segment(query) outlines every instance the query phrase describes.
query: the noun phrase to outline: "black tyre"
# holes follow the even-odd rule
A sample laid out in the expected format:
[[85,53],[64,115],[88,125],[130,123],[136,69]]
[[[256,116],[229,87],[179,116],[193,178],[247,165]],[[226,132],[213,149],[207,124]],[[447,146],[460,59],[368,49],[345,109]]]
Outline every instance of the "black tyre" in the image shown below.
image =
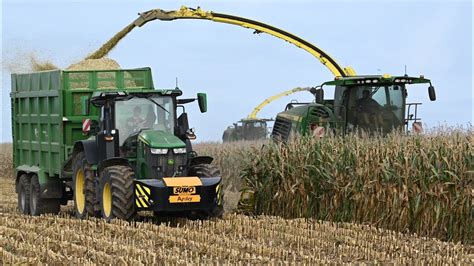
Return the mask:
[[135,207],[134,184],[134,173],[131,167],[119,165],[107,167],[101,172],[100,193],[101,197],[100,202],[102,216],[105,220],[110,221],[115,218],[129,221],[134,218],[136,211]]
[[45,199],[41,198],[40,186],[38,177],[35,173],[31,178],[30,187],[30,191],[29,204],[30,214],[34,216],[38,216],[42,214],[50,213],[55,214],[59,213],[60,209],[60,199]]
[[20,213],[26,215],[30,214],[29,202],[30,200],[30,182],[31,180],[29,176],[25,174],[22,174],[19,178],[17,190],[18,194],[18,208]]
[[192,175],[200,177],[213,177],[220,176],[220,171],[216,166],[208,164],[199,164],[192,166],[189,170],[189,174]]
[[[208,164],[198,164],[193,166],[189,170],[189,175],[193,175],[202,178],[211,177],[215,177],[220,176],[220,170],[216,166]],[[224,213],[224,191],[222,188],[222,184],[220,184],[217,193],[217,205],[208,213],[208,217],[199,217],[199,219],[213,217],[221,218]]]
[[84,153],[80,151],[75,157],[73,168],[73,186],[74,197],[73,195],[75,213],[76,217],[82,219],[88,216],[95,217],[100,217],[100,205],[96,195],[96,189],[93,170],[91,168],[90,164],[88,163]]

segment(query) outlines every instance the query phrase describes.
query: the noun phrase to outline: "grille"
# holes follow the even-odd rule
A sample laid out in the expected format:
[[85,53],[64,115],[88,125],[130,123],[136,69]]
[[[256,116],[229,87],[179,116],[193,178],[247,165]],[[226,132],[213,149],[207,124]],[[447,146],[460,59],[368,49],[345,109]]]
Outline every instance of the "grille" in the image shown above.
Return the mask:
[[287,141],[290,133],[291,127],[291,121],[288,120],[280,117],[278,117],[275,122],[273,128],[272,134],[272,138],[277,141]]
[[329,112],[322,107],[315,107],[310,110],[310,115],[313,116],[324,118],[328,118],[329,116]]
[[[146,159],[148,167],[151,168],[148,172],[152,174],[152,178],[159,178],[175,176],[179,176],[186,173],[182,172],[186,169],[186,154],[174,154],[171,149],[167,152],[169,153],[164,155],[154,154],[151,153],[150,149],[147,149],[146,154]],[[168,163],[172,161],[174,163]]]

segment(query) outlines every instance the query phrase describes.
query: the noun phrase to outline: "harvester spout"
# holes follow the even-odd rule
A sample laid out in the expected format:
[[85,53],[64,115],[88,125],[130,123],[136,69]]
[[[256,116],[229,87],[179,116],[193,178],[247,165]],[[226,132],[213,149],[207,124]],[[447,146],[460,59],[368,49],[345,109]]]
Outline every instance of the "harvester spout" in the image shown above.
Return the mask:
[[145,12],[139,13],[139,18],[134,21],[134,24],[139,27],[142,26],[148,22],[155,20],[169,21],[174,20],[180,18],[208,19],[212,19],[212,13],[204,11],[199,7],[195,9],[183,6],[178,10],[167,11],[160,9],[153,9]]

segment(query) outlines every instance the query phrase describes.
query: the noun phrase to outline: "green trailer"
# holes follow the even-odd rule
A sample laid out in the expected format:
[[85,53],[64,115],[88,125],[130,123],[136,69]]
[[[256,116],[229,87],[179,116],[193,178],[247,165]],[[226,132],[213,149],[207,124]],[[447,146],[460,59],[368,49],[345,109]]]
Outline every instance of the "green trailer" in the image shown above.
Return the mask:
[[[182,92],[178,89],[154,89],[150,68],[138,69],[74,71],[59,70],[22,74],[12,74],[11,106],[12,110],[13,154],[19,210],[25,214],[58,213],[61,206],[74,199],[76,217],[101,216],[108,220],[115,218],[130,219],[140,210],[153,211],[157,214],[170,212],[206,217],[223,215],[220,171],[211,165],[212,157],[198,155],[192,148],[190,140],[195,138],[194,132],[189,128],[187,116],[183,105],[197,99],[180,99]],[[206,94],[197,94],[201,112],[207,111]]]

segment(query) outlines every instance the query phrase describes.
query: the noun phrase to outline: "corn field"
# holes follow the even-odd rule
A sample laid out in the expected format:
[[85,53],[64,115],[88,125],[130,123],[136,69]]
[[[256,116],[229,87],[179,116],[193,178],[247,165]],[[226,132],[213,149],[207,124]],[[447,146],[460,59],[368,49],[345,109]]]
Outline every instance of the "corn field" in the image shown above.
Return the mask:
[[[83,264],[87,263],[106,264],[258,264],[263,263],[280,264],[284,263],[299,264],[385,263],[402,264],[474,264],[474,249],[472,239],[472,182],[472,133],[461,132],[415,137],[394,136],[369,140],[352,136],[346,139],[328,138],[318,141],[300,138],[287,146],[279,146],[268,142],[223,144],[205,143],[194,146],[199,154],[215,156],[214,163],[221,168],[226,187],[226,195],[236,195],[243,184],[242,177],[255,189],[257,216],[246,216],[233,212],[238,198],[226,198],[230,206],[223,220],[195,221],[178,218],[157,218],[146,212],[132,222],[116,221],[109,223],[93,218],[82,220],[74,218],[72,205],[63,206],[59,215],[34,217],[18,214],[11,162],[11,144],[0,144],[0,264]],[[440,239],[453,240],[446,243]]]
[[269,143],[264,141],[237,141],[239,142],[223,143],[215,143],[211,142],[207,143],[198,143],[192,147],[201,155],[206,155],[214,158],[213,163],[215,165],[220,169],[223,177],[224,186],[230,191],[239,191],[242,187],[242,182],[241,171],[242,169],[249,159],[248,154],[258,150],[263,145]]
[[340,222],[353,222],[372,225],[401,232],[410,232],[446,240],[459,241],[472,244],[474,236],[473,221],[474,210],[473,134],[470,129],[448,131],[420,136],[393,135],[386,137],[363,138],[354,136],[326,138],[317,140],[307,138],[297,139],[287,145],[267,145],[258,152],[251,153],[250,158],[245,166],[244,175],[249,186],[255,193],[256,213],[281,216],[286,218],[303,217]]

